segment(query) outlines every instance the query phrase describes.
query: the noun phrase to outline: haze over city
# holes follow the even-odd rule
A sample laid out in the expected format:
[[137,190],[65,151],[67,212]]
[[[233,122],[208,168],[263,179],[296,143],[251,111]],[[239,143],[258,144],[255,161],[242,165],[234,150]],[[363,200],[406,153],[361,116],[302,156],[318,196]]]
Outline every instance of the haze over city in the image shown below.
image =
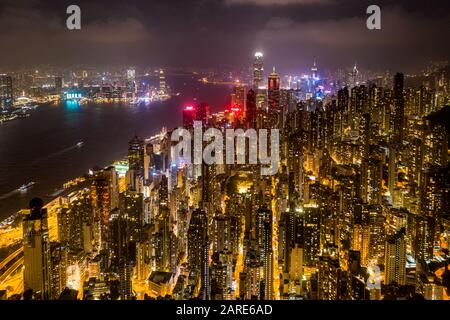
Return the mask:
[[367,18],[366,9],[373,2],[364,0],[232,0],[155,1],[77,1],[82,13],[82,30],[70,31],[65,28],[66,10],[72,1],[47,1],[3,0],[0,4],[0,40],[7,49],[0,52],[0,67],[52,64],[67,66],[78,64],[110,66],[119,64],[128,65],[154,65],[239,68],[245,66],[242,57],[256,50],[263,50],[268,65],[277,65],[280,71],[293,72],[316,61],[325,69],[334,70],[345,65],[350,66],[356,61],[359,65],[373,69],[386,70],[418,71],[430,60],[448,60],[450,43],[446,40],[449,28],[450,5],[448,1],[435,0],[427,1],[414,0],[410,1],[385,0],[376,2],[382,9],[382,30],[370,31],[364,26]]

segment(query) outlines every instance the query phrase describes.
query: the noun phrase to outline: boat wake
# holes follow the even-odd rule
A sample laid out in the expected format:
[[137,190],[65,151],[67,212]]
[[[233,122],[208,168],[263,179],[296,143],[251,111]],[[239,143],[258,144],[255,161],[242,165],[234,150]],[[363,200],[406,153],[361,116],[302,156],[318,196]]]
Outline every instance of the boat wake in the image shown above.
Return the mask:
[[45,160],[49,160],[50,159],[61,155],[76,149],[81,149],[79,148],[83,147],[84,143],[85,142],[81,141],[69,147],[64,149],[48,155],[42,158],[36,160],[31,163],[34,164],[35,164]]
[[17,189],[8,193],[6,193],[2,195],[0,195],[0,200],[3,200],[11,197],[19,193],[20,191]]

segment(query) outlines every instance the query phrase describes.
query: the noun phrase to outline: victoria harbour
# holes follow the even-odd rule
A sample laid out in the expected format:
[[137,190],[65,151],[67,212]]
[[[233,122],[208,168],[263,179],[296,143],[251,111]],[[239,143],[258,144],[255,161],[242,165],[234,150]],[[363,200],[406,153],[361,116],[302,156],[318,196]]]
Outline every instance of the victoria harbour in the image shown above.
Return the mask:
[[[169,77],[168,82],[179,95],[174,95],[170,100],[143,105],[130,105],[126,103],[78,104],[63,102],[59,104],[47,105],[37,108],[29,118],[3,123],[0,127],[0,221],[28,205],[31,193],[50,200],[53,194],[62,188],[62,184],[69,180],[85,174],[95,166],[103,167],[126,156],[128,142],[133,136],[148,137],[157,133],[164,127],[171,129],[181,124],[181,110],[184,105],[197,101],[205,101],[218,110],[225,105],[230,88],[226,86],[216,86],[203,84],[195,77],[188,75]],[[18,188],[30,182],[35,182],[27,192],[21,192]]]

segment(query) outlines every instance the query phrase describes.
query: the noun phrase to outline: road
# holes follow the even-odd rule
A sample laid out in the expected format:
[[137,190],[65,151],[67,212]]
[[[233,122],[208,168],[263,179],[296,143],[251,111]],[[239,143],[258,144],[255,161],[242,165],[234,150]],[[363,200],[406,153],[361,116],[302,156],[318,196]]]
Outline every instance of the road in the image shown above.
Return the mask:
[[24,251],[23,247],[18,248],[16,251],[11,254],[0,263],[0,271],[11,261]]

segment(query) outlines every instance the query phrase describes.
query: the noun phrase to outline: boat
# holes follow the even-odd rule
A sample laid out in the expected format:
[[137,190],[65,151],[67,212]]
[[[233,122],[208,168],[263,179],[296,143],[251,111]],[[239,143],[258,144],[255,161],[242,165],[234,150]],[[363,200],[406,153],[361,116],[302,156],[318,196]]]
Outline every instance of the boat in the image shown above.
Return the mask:
[[85,142],[81,141],[76,144],[79,149],[81,147],[85,144],[83,143]]
[[30,182],[25,184],[24,184],[18,188],[18,191],[22,192],[26,192],[30,189],[35,185],[35,182]]

